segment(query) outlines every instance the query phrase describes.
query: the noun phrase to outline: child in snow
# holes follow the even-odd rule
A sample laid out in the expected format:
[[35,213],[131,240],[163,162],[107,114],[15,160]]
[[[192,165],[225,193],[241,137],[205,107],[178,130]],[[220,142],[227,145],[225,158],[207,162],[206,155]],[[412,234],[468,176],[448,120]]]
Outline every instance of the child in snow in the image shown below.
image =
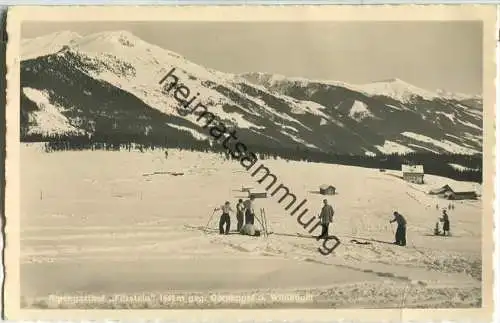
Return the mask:
[[439,226],[439,222],[440,221],[436,222],[436,225],[434,231],[434,235],[439,235],[440,233]]

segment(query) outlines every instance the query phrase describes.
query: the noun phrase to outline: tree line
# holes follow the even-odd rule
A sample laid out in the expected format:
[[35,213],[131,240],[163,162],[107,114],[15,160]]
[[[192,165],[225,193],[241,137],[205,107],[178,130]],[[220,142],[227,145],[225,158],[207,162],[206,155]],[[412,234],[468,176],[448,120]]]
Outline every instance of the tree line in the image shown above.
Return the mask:
[[[425,173],[463,181],[482,182],[482,154],[471,155],[459,154],[439,154],[428,152],[417,152],[402,154],[376,155],[340,154],[333,152],[326,152],[304,148],[303,146],[298,146],[294,149],[289,147],[271,148],[265,146],[246,144],[248,151],[254,152],[260,160],[281,158],[285,160],[346,165],[370,168],[377,168],[383,170],[400,170],[402,164],[413,164],[424,165]],[[44,147],[46,152],[73,150],[137,150],[142,152],[159,149],[176,149],[192,151],[219,153],[227,159],[231,159],[230,153],[219,143],[211,143],[207,140],[190,140],[160,137],[152,135],[141,136],[121,134],[117,136],[96,133],[90,136],[86,135],[52,135],[48,136],[36,135],[24,136],[22,142],[44,142]],[[466,169],[457,169],[449,164],[458,164]]]

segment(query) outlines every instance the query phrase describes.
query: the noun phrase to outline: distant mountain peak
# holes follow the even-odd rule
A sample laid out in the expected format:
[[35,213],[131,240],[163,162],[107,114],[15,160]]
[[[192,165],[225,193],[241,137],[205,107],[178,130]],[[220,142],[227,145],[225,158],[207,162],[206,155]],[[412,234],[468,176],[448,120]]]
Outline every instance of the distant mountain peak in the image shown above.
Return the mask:
[[398,78],[392,78],[390,79],[377,81],[367,84],[362,85],[359,87],[362,91],[371,95],[383,95],[388,96],[403,102],[409,102],[416,96],[422,97],[422,98],[430,100],[434,99],[437,95],[432,92],[418,87],[404,81]]
[[133,48],[137,46],[152,46],[130,32],[122,30],[117,30],[115,31],[108,31],[90,34],[81,38],[75,45],[77,49],[85,51],[100,52],[105,51],[112,48],[122,48],[126,47]]
[[129,31],[125,30],[109,30],[111,31],[107,31],[96,33],[93,35],[98,35],[110,37],[115,37],[134,38],[138,38],[136,35]]
[[111,31],[107,31],[91,34],[86,36],[81,39],[81,42],[84,43],[92,41],[103,41],[120,42],[124,43],[127,42],[135,44],[139,43],[143,43],[142,39],[141,39],[132,33],[128,31],[122,30],[115,30]]
[[22,40],[21,47],[21,56],[22,60],[32,59],[38,57],[50,54],[57,52],[65,46],[70,46],[74,44],[83,37],[76,32],[68,31],[60,31],[49,34],[32,38],[26,38]]
[[264,72],[251,72],[242,74],[240,76],[254,83],[271,85],[285,82],[298,84],[313,83],[319,83],[327,85],[340,86],[364,93],[371,96],[386,96],[402,102],[407,103],[418,97],[428,100],[432,100],[441,98],[455,100],[459,101],[472,99],[477,100],[481,100],[481,96],[450,92],[443,90],[437,90],[431,91],[414,85],[397,77],[379,80],[364,84],[351,84],[339,81],[309,79],[298,77],[290,77],[279,74],[268,73]]
[[60,31],[32,38],[24,38],[23,41],[24,43],[43,39],[62,39],[67,40],[78,39],[82,37],[81,35],[75,32],[68,30],[63,30],[65,31]]
[[436,89],[432,91],[418,87],[403,80],[398,78],[391,78],[389,79],[381,80],[366,84],[361,85],[360,89],[364,90],[373,95],[388,95],[402,101],[409,101],[415,96],[419,96],[427,100],[431,100],[439,98],[457,100],[464,100],[471,99],[480,100],[482,96],[447,91],[442,89]]

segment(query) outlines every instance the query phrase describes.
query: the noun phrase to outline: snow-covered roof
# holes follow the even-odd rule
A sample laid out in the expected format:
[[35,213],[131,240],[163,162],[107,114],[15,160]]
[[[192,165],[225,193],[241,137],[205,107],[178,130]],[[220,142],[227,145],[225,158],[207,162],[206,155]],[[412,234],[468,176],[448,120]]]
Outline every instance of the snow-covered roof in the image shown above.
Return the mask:
[[423,165],[402,165],[402,172],[405,173],[424,174],[424,170]]

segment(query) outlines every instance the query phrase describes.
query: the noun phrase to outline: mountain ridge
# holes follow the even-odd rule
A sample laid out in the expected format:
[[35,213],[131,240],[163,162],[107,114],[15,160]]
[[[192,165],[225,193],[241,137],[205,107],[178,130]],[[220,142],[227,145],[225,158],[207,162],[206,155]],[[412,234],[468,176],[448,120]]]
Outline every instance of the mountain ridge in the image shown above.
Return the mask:
[[[401,88],[407,87],[408,92],[412,92],[415,94],[426,93],[420,96],[428,97],[430,100],[438,98],[462,100],[482,100],[482,95],[467,94],[447,91],[442,89],[437,89],[433,91],[418,87],[399,78],[393,78],[373,81],[369,83],[361,84],[356,84],[332,80],[309,79],[298,77],[290,77],[280,74],[261,72],[250,72],[238,74],[241,77],[247,79],[259,80],[257,84],[261,82],[277,82],[287,80],[290,82],[294,81],[295,82],[320,83],[324,84],[342,86],[358,91],[364,92],[368,94],[378,95],[373,87],[381,84],[392,85]],[[380,91],[379,95],[388,94]]]
[[[196,122],[197,116],[189,115],[181,122],[175,112],[178,102],[167,94],[158,82],[170,69],[175,68],[180,80],[194,92],[199,92],[204,103],[213,108],[213,113],[238,130],[243,139],[252,144],[269,147],[299,147],[327,152],[331,151],[358,154],[384,154],[393,152],[432,151],[440,153],[480,153],[482,149],[482,113],[477,107],[451,97],[409,95],[397,96],[405,91],[380,93],[380,88],[362,89],[358,86],[336,81],[319,82],[312,80],[272,75],[266,80],[262,77],[252,80],[251,75],[265,75],[261,73],[232,74],[220,72],[189,61],[181,55],[146,42],[127,31],[104,32],[78,37],[70,33],[59,33],[60,37],[46,37],[48,44],[43,44],[40,37],[23,41],[26,57],[21,64],[21,87],[30,89],[31,98],[21,91],[22,130],[26,136],[36,133],[48,134],[46,120],[58,120],[86,133],[91,133],[97,130],[87,125],[100,123],[99,132],[116,132],[111,125],[114,115],[126,116],[121,127],[124,133],[133,129],[136,135],[155,133],[168,136],[168,140],[177,141],[179,137],[194,144],[209,139]],[[150,120],[154,126],[143,123],[138,129],[131,125],[134,119]],[[127,98],[122,101],[112,97],[111,92]],[[103,106],[98,114],[92,106]],[[161,123],[153,122],[154,118],[162,119]],[[59,40],[70,39],[67,43]]]
[[[151,44],[146,42],[131,32],[126,30],[116,30],[93,33],[83,36],[75,32],[68,30],[48,34],[34,38],[26,38],[22,40],[22,43],[26,44],[31,41],[49,38],[70,38],[69,44],[60,44],[61,49],[66,45],[70,46],[71,44],[79,46],[82,43],[98,37],[119,40],[120,38],[125,39],[132,39],[161,49],[169,52],[178,57],[182,57],[182,55],[166,49],[157,45]],[[258,72],[249,72],[245,73],[233,74],[234,76],[239,75],[245,78],[245,75],[250,74],[264,74],[271,75],[292,80],[293,79],[297,80],[302,79],[311,82],[315,82],[329,84],[336,84],[355,87],[356,88],[381,83],[390,83],[403,84],[409,87],[415,88],[419,91],[425,91],[435,93],[436,96],[440,94],[445,97],[448,95],[453,96],[458,96],[464,99],[482,99],[482,95],[460,93],[443,89],[437,89],[433,90],[421,88],[397,77],[372,81],[368,83],[360,84],[351,83],[328,79],[310,79],[292,76],[287,76],[278,73]],[[224,73],[228,75],[233,73]],[[54,53],[58,51],[55,49]]]

